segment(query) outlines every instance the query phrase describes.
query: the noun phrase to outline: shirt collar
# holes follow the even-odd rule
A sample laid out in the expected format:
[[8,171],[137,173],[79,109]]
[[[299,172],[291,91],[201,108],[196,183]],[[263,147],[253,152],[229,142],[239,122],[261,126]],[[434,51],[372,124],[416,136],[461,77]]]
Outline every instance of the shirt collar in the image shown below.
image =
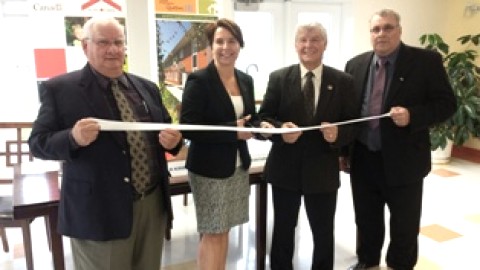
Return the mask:
[[[105,76],[96,71],[93,67],[90,66],[90,68],[100,84],[103,88],[108,89],[109,86],[112,79]],[[120,77],[116,78],[123,87],[128,88],[129,85],[128,80],[125,74],[123,73]]]
[[300,63],[301,79],[302,77],[303,79],[307,72],[311,71],[317,79],[321,78],[321,76],[323,68],[323,64],[321,64],[316,68],[312,70],[309,70],[301,64]]
[[[393,52],[385,57],[382,57],[383,59],[388,60],[390,66],[394,66],[395,63],[399,52],[400,46],[400,44]],[[374,54],[373,63],[376,63],[380,58],[377,54]]]

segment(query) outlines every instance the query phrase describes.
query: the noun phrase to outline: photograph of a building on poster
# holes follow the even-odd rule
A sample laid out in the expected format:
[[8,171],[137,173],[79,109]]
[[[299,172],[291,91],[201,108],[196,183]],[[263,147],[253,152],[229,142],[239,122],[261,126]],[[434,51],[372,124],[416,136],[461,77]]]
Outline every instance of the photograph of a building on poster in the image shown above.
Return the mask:
[[155,0],[156,24],[156,36],[158,72],[158,79],[162,93],[163,100],[175,123],[177,119],[177,115],[182,96],[184,84],[189,74],[204,67],[211,61],[211,57],[207,40],[204,31],[206,25],[211,22],[217,19],[218,7],[216,0]]
[[160,82],[161,88],[167,90],[162,93],[165,104],[175,121],[179,103],[181,100],[184,84],[189,74],[208,65],[211,60],[211,55],[207,40],[204,31],[207,24],[213,21],[216,17],[209,17],[195,18],[196,20],[185,19],[180,16],[172,20],[171,16],[167,19],[161,18],[157,15],[156,25],[157,43],[158,81]]
[[208,45],[204,33],[204,29],[207,22],[177,21],[169,21],[157,20],[158,37],[158,41],[157,45],[160,80],[167,84],[182,87],[188,74],[206,66],[211,59],[207,49]]

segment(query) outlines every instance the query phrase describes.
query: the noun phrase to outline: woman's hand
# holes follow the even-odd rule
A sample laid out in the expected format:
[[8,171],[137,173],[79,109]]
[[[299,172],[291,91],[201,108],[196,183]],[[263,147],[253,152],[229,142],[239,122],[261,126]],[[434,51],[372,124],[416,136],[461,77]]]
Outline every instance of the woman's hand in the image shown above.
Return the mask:
[[[240,131],[238,131],[237,134],[237,138],[240,140],[247,140],[253,137],[253,136],[252,132]],[[245,123],[249,121],[251,117],[251,115],[248,115],[244,117],[237,120],[237,127],[245,127]]]

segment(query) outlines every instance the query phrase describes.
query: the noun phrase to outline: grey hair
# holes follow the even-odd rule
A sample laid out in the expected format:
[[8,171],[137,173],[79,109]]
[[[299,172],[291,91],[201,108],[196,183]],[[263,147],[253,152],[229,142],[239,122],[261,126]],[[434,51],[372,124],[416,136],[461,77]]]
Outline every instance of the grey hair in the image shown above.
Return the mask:
[[312,22],[310,23],[301,24],[297,25],[297,27],[295,36],[295,40],[299,39],[298,38],[298,35],[300,31],[319,31],[322,38],[326,43],[327,41],[327,34],[326,30],[322,24],[318,22]]
[[[400,21],[401,19],[399,13],[391,9],[382,9],[372,14],[371,19],[375,16],[379,16],[383,18],[386,17],[393,17],[396,21],[398,25],[400,25]],[[370,18],[370,21],[368,22],[371,22],[371,20]]]
[[92,35],[94,32],[95,28],[99,25],[103,25],[112,24],[119,28],[123,34],[124,32],[124,27],[117,19],[113,17],[101,16],[91,17],[84,25],[83,28],[83,38],[84,40],[93,38]]

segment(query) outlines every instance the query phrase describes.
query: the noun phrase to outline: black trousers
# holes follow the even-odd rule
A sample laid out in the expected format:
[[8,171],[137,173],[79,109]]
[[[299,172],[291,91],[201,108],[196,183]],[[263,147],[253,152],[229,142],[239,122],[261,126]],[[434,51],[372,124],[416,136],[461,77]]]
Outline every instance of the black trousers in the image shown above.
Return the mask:
[[292,191],[279,188],[272,186],[272,191],[274,218],[273,232],[270,257],[271,270],[293,270],[292,260],[295,248],[295,229],[297,224],[302,195],[303,195],[306,211],[313,237],[314,247],[312,263],[312,270],[333,270],[334,256],[334,218],[336,209],[337,191],[329,193],[306,194],[302,194],[298,191]]
[[357,256],[360,261],[372,266],[380,264],[381,252],[385,236],[385,205],[390,211],[390,242],[387,249],[386,261],[388,266],[396,270],[410,270],[414,268],[418,258],[418,238],[422,206],[423,184],[423,179],[419,179],[412,184],[401,186],[391,186],[387,185],[382,156],[380,151],[375,152],[369,151],[362,143],[357,143],[352,157],[351,182],[356,222],[358,231],[357,242]]

